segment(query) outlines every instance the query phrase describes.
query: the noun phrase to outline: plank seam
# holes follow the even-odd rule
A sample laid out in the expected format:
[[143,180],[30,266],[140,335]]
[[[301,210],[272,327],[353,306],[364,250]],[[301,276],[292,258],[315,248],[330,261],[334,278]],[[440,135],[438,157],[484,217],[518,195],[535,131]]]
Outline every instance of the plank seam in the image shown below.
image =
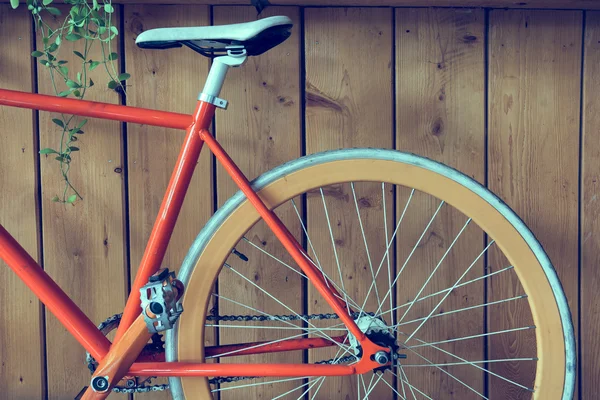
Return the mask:
[[582,13],[582,27],[580,81],[579,128],[579,138],[578,183],[579,187],[578,194],[579,197],[577,202],[578,206],[577,214],[578,224],[577,251],[577,319],[576,323],[577,329],[577,358],[580,362],[577,362],[578,367],[576,387],[578,400],[582,400],[583,372],[582,374],[583,364],[581,363],[582,355],[582,327],[581,322],[582,318],[581,303],[582,298],[581,289],[582,255],[583,248],[582,244],[583,224],[582,201],[584,198],[584,194],[583,153],[583,148],[584,120],[583,116],[585,108],[584,84],[585,74],[585,54],[586,22],[587,16],[585,10]]

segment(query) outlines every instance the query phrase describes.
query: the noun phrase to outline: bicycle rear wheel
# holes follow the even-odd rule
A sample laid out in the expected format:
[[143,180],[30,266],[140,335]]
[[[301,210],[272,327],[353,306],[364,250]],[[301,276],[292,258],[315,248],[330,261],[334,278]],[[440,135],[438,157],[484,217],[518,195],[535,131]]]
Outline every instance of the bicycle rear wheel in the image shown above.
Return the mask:
[[[349,377],[266,378],[211,385],[207,378],[169,378],[174,399],[211,398],[213,393],[220,393],[222,398],[245,398],[261,396],[271,398],[369,398],[501,398],[572,399],[575,379],[575,353],[573,329],[567,302],[553,267],[538,241],[513,211],[478,182],[446,166],[419,156],[390,150],[354,149],[327,152],[304,157],[272,170],[254,181],[252,186],[285,223],[295,225],[294,232],[322,272],[328,276],[349,305],[358,312],[359,326],[376,340],[390,346],[407,357],[384,371]],[[166,347],[167,361],[202,361],[211,358],[224,362],[271,362],[279,356],[292,363],[330,362],[351,364],[361,355],[349,340],[330,347],[275,354],[235,355],[239,350],[219,351],[204,345],[209,331],[217,328],[222,345],[256,342],[240,349],[251,350],[287,339],[307,337],[320,338],[345,337],[345,328],[337,321],[313,319],[315,315],[331,312],[271,235],[269,239],[262,219],[240,192],[227,201],[199,234],[178,273],[186,288],[183,313],[175,329],[167,334]],[[215,301],[220,314],[252,314],[254,321],[207,321],[210,302]],[[380,230],[364,229],[370,219],[380,219]],[[287,304],[279,299],[292,289],[299,293]],[[218,294],[213,289],[217,279],[236,284],[220,286]],[[508,281],[509,291],[496,284]]]

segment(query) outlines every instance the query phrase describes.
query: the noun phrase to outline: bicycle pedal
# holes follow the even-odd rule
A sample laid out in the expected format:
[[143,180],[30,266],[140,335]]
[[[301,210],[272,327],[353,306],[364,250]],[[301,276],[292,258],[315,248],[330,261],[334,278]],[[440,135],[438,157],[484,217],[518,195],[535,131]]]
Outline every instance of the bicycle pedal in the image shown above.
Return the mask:
[[150,278],[148,283],[140,289],[140,294],[142,313],[148,329],[152,333],[161,332],[172,328],[183,311],[183,307],[178,301],[182,294],[183,290],[183,286],[180,281],[175,279],[175,273],[165,268],[160,270]]

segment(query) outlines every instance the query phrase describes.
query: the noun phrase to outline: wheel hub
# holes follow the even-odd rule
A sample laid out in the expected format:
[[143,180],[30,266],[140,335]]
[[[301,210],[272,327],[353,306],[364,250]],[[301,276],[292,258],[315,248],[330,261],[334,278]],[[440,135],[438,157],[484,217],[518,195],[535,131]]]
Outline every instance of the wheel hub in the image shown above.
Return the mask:
[[[386,325],[385,321],[380,318],[368,315],[364,315],[354,320],[360,330],[366,335],[369,340],[378,345],[390,349],[389,354],[381,350],[372,356],[373,360],[383,366],[374,370],[376,371],[384,370],[390,367],[386,365],[400,358],[406,358],[406,355],[397,353],[400,348],[390,328]],[[355,355],[359,358],[362,354],[362,349],[359,342],[354,335],[349,334],[349,341]]]

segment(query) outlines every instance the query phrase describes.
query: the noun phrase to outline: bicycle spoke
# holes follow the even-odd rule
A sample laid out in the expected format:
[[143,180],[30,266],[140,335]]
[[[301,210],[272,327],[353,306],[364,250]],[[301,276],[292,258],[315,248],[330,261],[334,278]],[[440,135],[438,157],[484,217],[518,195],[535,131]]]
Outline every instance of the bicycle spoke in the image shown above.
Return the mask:
[[318,378],[320,379],[320,381],[319,385],[313,394],[313,397],[312,395],[311,400],[314,400],[316,397],[319,391],[323,385],[327,377],[323,376],[325,377]]
[[311,385],[296,399],[298,400],[303,399],[306,394],[318,383],[319,379],[315,379]]
[[[341,271],[341,268],[333,234],[328,212],[327,208],[324,193],[321,187],[320,190],[324,210],[330,235],[331,242],[335,258],[340,280],[341,281],[342,289],[346,304],[347,310],[350,310],[348,303],[344,282],[343,275]],[[364,303],[362,307],[364,309]]]
[[365,233],[359,208],[355,189],[354,182],[350,183],[353,196],[356,211],[363,240],[372,278],[372,284],[374,284],[377,303],[379,305],[381,304],[380,301],[377,285],[372,262]]
[[[478,366],[478,365],[463,358],[453,353],[432,344],[430,344],[429,347],[437,350],[455,358],[489,374],[494,376],[514,385],[531,392],[534,392],[534,390],[511,380],[493,372],[483,367]],[[422,343],[427,343],[420,339],[416,338],[414,339]]]
[[[520,299],[527,298],[527,295],[521,295],[510,298],[481,304],[463,308],[449,311],[433,315],[431,318],[435,318],[465,311],[479,308],[503,303]],[[415,319],[409,321],[405,321],[397,324],[392,328],[396,328],[426,319],[428,317],[423,317]]]
[[397,378],[404,382],[409,388],[413,396],[414,400],[416,400],[416,396],[413,390],[413,389],[418,391],[418,392],[426,397],[431,400],[434,400],[426,394],[421,391],[416,387],[409,383],[408,378],[404,371],[403,370],[401,365],[400,364],[400,369],[401,373],[404,377],[404,379],[400,377],[390,370],[386,370],[388,371]]
[[[449,287],[440,291],[421,297],[420,299],[411,301],[398,306],[388,311],[395,311],[402,308],[409,306],[414,303],[423,301],[428,298],[449,292],[453,289],[453,287]],[[478,281],[506,271],[510,270],[514,268],[513,266],[509,266],[502,269],[482,276],[462,283],[456,286],[455,288],[459,288]],[[388,312],[387,310],[376,315],[381,316]]]
[[[405,396],[401,395],[398,391],[385,380],[382,381],[394,392],[403,400],[407,400]],[[401,378],[402,385],[404,388],[404,382]]]
[[458,362],[449,363],[429,364],[402,364],[403,368],[430,367],[437,366],[441,367],[446,366],[469,365],[474,364],[499,363],[504,362],[531,361],[538,361],[538,358],[532,357],[527,358],[512,358],[504,359],[482,360],[478,361]]
[[[438,369],[455,380],[460,383],[467,388],[477,394],[484,399],[489,400],[486,396],[480,393],[475,389],[444,369],[438,366],[435,366],[436,369]],[[410,351],[422,359],[426,362],[433,365],[435,363],[433,363],[428,359],[422,355],[411,348],[406,348]]]
[[420,329],[435,312],[439,307],[456,287],[460,282],[477,262],[489,248],[494,242],[493,239],[483,250],[476,258],[473,262],[464,272],[458,279],[448,292],[446,293],[440,301],[433,309],[430,313],[420,324],[406,340],[405,343],[407,343]]
[[248,350],[262,347],[288,340],[302,337],[306,334],[301,333],[296,335],[295,335],[258,344],[238,349],[223,353],[213,356],[207,356],[206,359],[211,359],[218,358],[234,354]]
[[[382,374],[378,374],[378,377],[376,381],[371,385],[371,381],[369,384],[369,389],[365,396],[365,398],[368,398],[368,395],[372,392],[383,377],[384,376],[383,373]],[[373,374],[373,376],[371,380],[372,381],[375,374]]]
[[309,381],[305,383],[284,393],[281,394],[273,398],[272,400],[275,400],[281,398],[298,390],[312,383],[313,382]]
[[[387,211],[386,206],[385,183],[382,183],[382,197],[383,211],[384,221],[385,243],[387,244],[389,240],[388,233]],[[388,246],[385,252],[385,257],[387,261],[388,282],[388,286],[390,291],[392,290],[391,277],[391,263],[389,253],[389,248]],[[390,324],[394,326],[394,312],[390,311]],[[393,296],[390,296],[389,299],[390,307],[391,311],[393,308]]]
[[245,388],[271,384],[278,383],[287,382],[297,380],[301,380],[311,378],[309,375],[304,377],[295,377],[282,379],[271,381],[263,382],[259,382],[247,384],[233,386],[222,388],[212,389],[211,391],[212,393],[216,392],[220,392],[230,390],[235,390]]
[[[389,254],[389,249],[394,240],[399,229],[412,198],[415,191],[415,189],[412,189],[403,211],[400,218],[397,223],[394,231],[390,240],[386,245],[386,251],[385,249],[386,254]],[[377,277],[382,267],[386,257],[384,254],[379,265],[375,274],[375,277]],[[373,287],[373,283],[372,282],[365,297],[367,299],[371,292]],[[360,315],[359,313],[359,317],[362,316],[362,310]],[[390,292],[392,287],[390,286]],[[364,309],[364,303],[363,306]],[[385,297],[384,300],[385,302]]]
[[[241,238],[252,246],[292,271],[306,279],[309,280],[307,276],[303,273],[295,269],[288,264],[283,261],[262,248],[251,241],[245,237]],[[334,282],[331,279],[321,268],[320,265],[315,264],[310,258],[306,259],[319,270],[322,274],[325,279],[326,284],[330,282],[335,286],[337,290],[343,293],[346,297],[353,305],[353,307],[359,308],[359,305],[349,296]],[[343,300],[345,300],[337,296],[335,296]]]
[[[362,385],[364,393],[366,394],[367,392],[367,388],[364,381],[364,377],[361,373],[361,375],[358,375],[358,377]],[[362,397],[365,398],[367,397]]]
[[[243,279],[258,289],[279,304],[291,312],[297,317],[301,320],[308,324],[311,328],[319,329],[315,325],[305,318],[301,316],[288,306],[284,303],[271,294],[263,288],[255,283],[251,280],[236,270],[230,265],[225,263],[224,265],[231,271],[235,273]],[[333,339],[326,334],[321,331],[320,333],[328,339],[333,341]],[[348,347],[337,342],[335,343],[340,347]]]
[[425,343],[418,345],[404,347],[410,349],[428,346],[459,341],[466,340],[483,337],[496,335],[506,333],[526,330],[535,329],[535,326],[529,326],[525,327],[515,328],[503,330],[474,335],[467,336],[439,341],[437,342]]
[[[231,325],[209,324],[205,324],[205,327],[228,328],[249,329],[261,329],[284,330],[302,330],[308,333],[323,331],[330,331],[328,330],[348,332],[346,328],[334,328],[337,326],[344,326],[344,324],[342,323],[333,326],[321,328],[308,328],[297,326],[293,328],[291,327],[263,326],[265,325],[256,326],[240,325]],[[254,322],[253,320],[248,322]],[[227,320],[223,322],[228,322]]]
[[[471,221],[471,218],[469,218],[454,239],[445,252],[436,266],[430,274],[425,282],[420,289],[414,299],[417,300],[425,288],[429,283],[434,275],[437,271],[459,238],[468,226]],[[398,322],[402,322],[412,307],[413,303],[408,308],[404,313]]]
[[[276,321],[284,323],[298,329],[306,330],[306,329],[293,324],[292,322],[281,319],[273,315],[269,314],[257,309],[247,305],[228,298],[219,294],[213,293],[212,295],[217,298],[225,300],[237,305],[247,308],[262,315],[269,317],[272,321]],[[316,328],[315,326],[313,334],[316,332],[320,336],[324,338],[331,339],[329,336],[321,332],[322,328]],[[307,333],[312,333],[310,332],[307,331]]]
[[[384,297],[383,301],[385,301],[391,294],[392,289],[395,285],[403,271],[409,262],[412,256],[416,250],[418,246],[435,219],[445,202],[441,201],[438,207],[432,216],[430,220],[412,249],[404,263],[397,274],[390,288]],[[381,304],[375,313],[375,314],[379,314],[381,310]]]

